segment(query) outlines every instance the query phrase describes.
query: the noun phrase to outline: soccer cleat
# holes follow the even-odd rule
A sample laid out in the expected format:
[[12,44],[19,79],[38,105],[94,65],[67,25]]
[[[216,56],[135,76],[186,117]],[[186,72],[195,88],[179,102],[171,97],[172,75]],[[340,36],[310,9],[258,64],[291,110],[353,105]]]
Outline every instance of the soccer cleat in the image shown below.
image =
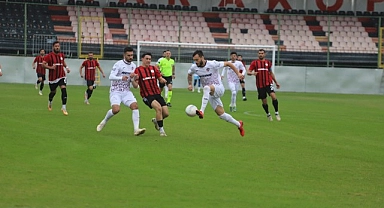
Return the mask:
[[197,114],[199,118],[202,119],[204,118],[204,113],[200,110],[196,110],[196,116]]
[[245,132],[243,126],[243,124],[244,126],[243,121],[240,120],[239,123],[240,123],[240,127],[238,127],[241,137],[242,136],[246,135],[245,134]]
[[171,103],[167,103],[168,108],[169,107],[172,107]]
[[233,108],[234,107],[230,106],[230,112],[233,112]]
[[50,102],[48,102],[48,110],[51,111],[52,111],[52,103]]
[[160,133],[161,138],[162,137],[166,137],[168,135],[163,131],[161,132]]
[[145,133],[146,129],[144,127],[143,129],[139,129],[134,132],[134,136],[138,136]]
[[233,108],[233,112],[236,112],[237,110],[236,106],[234,107]]
[[41,90],[40,92],[39,90],[39,95],[43,95]]
[[103,129],[106,124],[107,123],[103,121],[105,120],[101,121],[99,125],[98,125],[96,130],[99,132]]
[[84,103],[88,105],[90,104],[88,100],[85,100]]
[[86,91],[84,94],[84,99],[87,100],[88,99],[88,95]]
[[62,108],[61,110],[64,115],[67,116],[68,116],[68,114],[67,110]]
[[199,88],[198,91],[199,94],[201,92]]
[[38,84],[35,84],[35,88],[37,91],[38,87]]
[[247,98],[245,97],[243,97],[243,101],[247,101]]
[[273,119],[271,115],[267,115],[268,122],[269,121],[273,121]]
[[159,131],[160,129],[160,127],[159,127],[156,119],[154,118],[151,119],[151,120],[154,124],[156,130]]
[[279,114],[275,114],[276,119],[277,121],[281,121],[281,118]]

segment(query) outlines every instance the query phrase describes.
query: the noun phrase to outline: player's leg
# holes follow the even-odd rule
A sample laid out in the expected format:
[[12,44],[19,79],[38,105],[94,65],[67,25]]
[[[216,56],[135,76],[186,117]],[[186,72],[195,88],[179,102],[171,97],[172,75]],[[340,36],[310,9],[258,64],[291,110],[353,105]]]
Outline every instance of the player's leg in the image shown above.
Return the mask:
[[204,112],[209,101],[210,94],[213,95],[215,91],[215,89],[214,85],[210,85],[209,87],[208,85],[203,87],[203,91],[202,102],[200,110],[196,110],[196,114],[198,115],[200,119],[203,119],[204,115]]
[[40,74],[39,73],[35,73],[37,74],[37,80],[35,86],[36,91],[38,89],[38,85],[41,83],[41,79],[38,78],[40,78]]
[[242,91],[243,101],[246,101],[247,100],[246,96],[245,83],[244,79],[242,80],[240,80],[241,88],[242,86]]
[[120,93],[116,93],[112,92],[111,94],[110,92],[110,99],[111,109],[107,111],[107,112],[104,118],[97,127],[97,131],[101,131],[104,127],[108,121],[110,119],[115,115],[120,112],[120,103],[122,102],[122,98]]
[[200,77],[198,80],[198,93],[200,93],[201,84]]
[[166,102],[168,107],[172,107],[171,102],[173,92],[172,91],[172,77],[173,76],[167,78],[167,85],[168,91],[167,102]]
[[140,121],[140,115],[138,107],[137,101],[132,92],[128,92],[126,93],[125,93],[122,99],[122,102],[128,107],[132,110],[132,120],[134,128],[134,135],[137,136],[138,136],[145,133],[146,129],[144,128],[140,129],[139,127]]
[[39,74],[38,80],[40,83],[39,95],[42,95],[42,91],[44,87],[45,75]]
[[273,108],[274,106],[276,120],[279,121],[281,120],[281,118],[279,114],[278,107],[278,101],[275,93],[274,90],[271,89],[271,92],[269,94],[272,100]]
[[194,92],[196,87],[197,81],[197,80],[194,76],[194,81],[193,85],[192,92]]
[[219,117],[221,119],[233,124],[238,127],[238,128],[240,132],[241,136],[244,136],[243,122],[235,119],[229,114],[224,111],[223,104],[220,97],[223,95],[225,90],[224,87],[216,86],[216,90],[214,95],[210,97],[209,101],[212,107],[216,113]]
[[51,111],[52,109],[52,102],[54,97],[56,93],[56,90],[58,86],[58,83],[49,83],[50,90],[48,104],[48,110]]
[[91,104],[89,102],[90,97],[92,96],[93,90],[94,81],[92,80],[86,80],[87,84],[87,89],[85,93],[85,101],[83,101],[87,104]]
[[66,82],[66,78],[62,78],[58,83],[60,87],[61,91],[62,107],[61,109],[64,115],[68,115],[67,108],[66,110],[67,97]]
[[269,121],[273,121],[273,120],[269,111],[267,99],[267,87],[263,87],[265,88],[258,88],[258,99],[262,100],[262,106],[266,114]]
[[156,121],[160,132],[160,136],[167,136],[164,130],[163,123],[163,111],[162,113],[163,108],[160,103],[156,100],[153,100],[151,103],[151,107],[155,110],[156,114]]
[[228,82],[228,86],[231,92],[230,110],[230,112],[233,112],[235,107],[236,107],[236,99],[237,93],[236,84],[232,82]]

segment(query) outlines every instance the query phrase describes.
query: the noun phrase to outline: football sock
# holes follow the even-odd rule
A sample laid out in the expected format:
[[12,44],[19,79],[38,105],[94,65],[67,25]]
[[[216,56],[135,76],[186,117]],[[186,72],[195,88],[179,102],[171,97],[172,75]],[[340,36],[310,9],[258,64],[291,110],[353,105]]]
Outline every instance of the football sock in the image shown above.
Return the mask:
[[39,84],[40,82],[41,81],[37,80],[36,84]]
[[272,103],[274,107],[276,113],[277,111],[278,113],[278,100],[276,99],[277,100],[272,100]]
[[173,94],[172,91],[168,91],[167,103],[170,103],[171,102],[172,94]]
[[62,109],[66,110],[66,105],[64,103],[62,106]]
[[267,114],[269,114],[268,105],[269,104],[264,104],[266,105],[262,104],[262,106],[264,110],[266,113]]
[[57,92],[53,92],[51,91],[49,95],[49,100],[51,103],[53,99],[56,93]]
[[40,87],[40,91],[42,91],[44,87],[44,82],[41,82]]
[[137,109],[133,110],[132,111],[132,118],[134,129],[135,131],[139,129],[139,116],[140,118],[139,114],[139,110]]
[[93,92],[93,90],[87,89],[86,93],[87,91],[87,99],[91,99],[90,98]]
[[236,95],[237,95],[236,91],[232,91],[231,100],[231,105],[229,106],[234,107],[236,106]]
[[242,88],[242,94],[244,98],[246,95],[246,93],[245,88]]
[[112,109],[110,109],[107,113],[104,119],[105,122],[107,122],[110,118],[114,116],[113,111],[112,113]]
[[240,123],[229,114],[225,113],[219,116],[220,118],[221,119],[222,119],[235,125],[238,127],[240,127]]
[[164,97],[167,98],[168,96],[168,87],[164,87]]
[[200,110],[204,112],[209,100],[209,96],[210,88],[209,86],[204,86],[203,91],[202,103],[201,108]]
[[67,102],[67,93],[66,88],[61,88],[61,94],[62,92],[61,96],[62,100],[62,104],[65,105]]

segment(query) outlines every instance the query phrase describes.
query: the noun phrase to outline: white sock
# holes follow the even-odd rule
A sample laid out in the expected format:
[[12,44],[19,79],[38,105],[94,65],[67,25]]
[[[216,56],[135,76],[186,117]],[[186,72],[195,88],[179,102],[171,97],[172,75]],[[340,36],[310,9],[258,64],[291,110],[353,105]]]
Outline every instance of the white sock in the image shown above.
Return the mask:
[[233,118],[230,114],[225,113],[219,116],[220,118],[221,119],[222,119],[235,125],[238,127],[240,127],[240,122]]
[[62,105],[62,109],[66,110],[66,105]]
[[232,91],[231,100],[231,105],[229,106],[234,107],[236,106],[236,95],[237,95],[236,91]]
[[200,110],[204,112],[209,100],[210,87],[208,86],[204,86],[203,90],[203,94],[201,108]]
[[114,116],[113,111],[112,113],[112,109],[110,109],[107,113],[104,119],[104,122],[107,122],[110,118]]
[[160,127],[159,130],[161,132],[165,132],[163,127]]
[[133,110],[132,111],[132,119],[134,128],[134,132],[135,131],[139,129],[139,118],[140,118],[139,114],[139,110],[137,109]]
[[167,98],[168,96],[168,87],[164,87],[164,92],[165,90],[164,95],[164,97]]

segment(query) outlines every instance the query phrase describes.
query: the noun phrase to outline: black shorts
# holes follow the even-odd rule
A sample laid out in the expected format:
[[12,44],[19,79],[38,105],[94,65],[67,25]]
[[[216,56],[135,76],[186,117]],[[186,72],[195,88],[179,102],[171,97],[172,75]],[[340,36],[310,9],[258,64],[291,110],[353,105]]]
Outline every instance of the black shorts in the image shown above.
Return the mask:
[[244,79],[240,79],[240,83],[242,84],[246,82],[245,81]]
[[166,103],[163,97],[159,94],[155,95],[151,95],[143,98],[143,102],[150,108],[152,109],[151,103],[155,100],[160,103],[161,106],[166,106]]
[[274,89],[273,85],[271,85],[263,88],[259,88],[257,89],[258,93],[258,99],[263,99],[267,98],[267,94],[270,95],[270,93],[274,93],[275,92]]
[[49,86],[51,91],[55,91],[58,86],[62,86],[62,85],[66,86],[66,78],[62,78],[56,83],[49,83]]
[[164,88],[165,85],[172,84],[172,76],[166,77],[163,76],[163,78],[168,82],[166,84],[160,83],[159,82],[159,87],[162,88]]
[[93,80],[86,80],[88,88],[89,86],[93,86],[95,81]]
[[45,74],[43,74],[37,73],[37,78],[40,78],[41,77],[43,81],[47,79],[46,78]]

